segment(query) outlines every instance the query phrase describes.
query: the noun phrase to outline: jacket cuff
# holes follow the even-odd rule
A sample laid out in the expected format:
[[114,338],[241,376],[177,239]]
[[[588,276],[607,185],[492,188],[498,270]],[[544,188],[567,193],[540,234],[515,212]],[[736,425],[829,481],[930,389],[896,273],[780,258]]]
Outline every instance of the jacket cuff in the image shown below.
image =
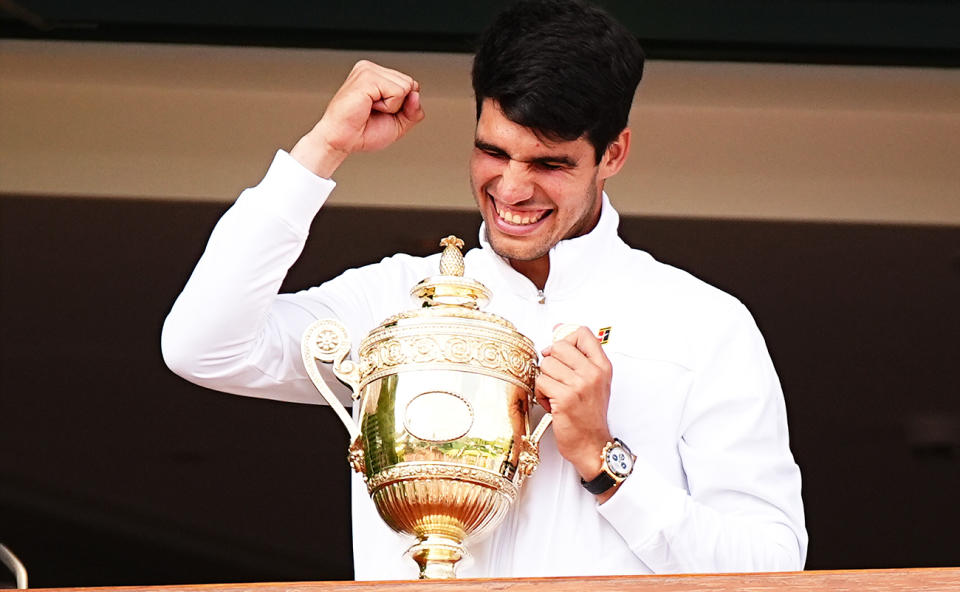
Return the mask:
[[245,192],[238,201],[254,201],[258,210],[278,217],[301,236],[306,236],[313,219],[337,184],[333,180],[319,177],[304,167],[284,150],[278,150],[265,176],[257,186]]
[[675,486],[666,481],[653,466],[644,459],[638,457],[631,475],[621,484],[613,496],[597,507],[598,511],[617,531],[635,553],[651,543],[655,544],[662,532],[670,526],[681,522],[684,518],[689,500],[685,490]]

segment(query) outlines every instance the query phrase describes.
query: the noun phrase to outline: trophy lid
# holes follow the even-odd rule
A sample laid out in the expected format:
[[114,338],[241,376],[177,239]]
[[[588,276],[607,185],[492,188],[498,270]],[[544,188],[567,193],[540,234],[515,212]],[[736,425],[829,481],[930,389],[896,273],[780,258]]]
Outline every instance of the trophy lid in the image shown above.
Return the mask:
[[371,330],[358,347],[361,386],[386,375],[405,371],[443,368],[485,374],[506,380],[532,392],[536,369],[537,354],[532,341],[520,333],[510,321],[491,312],[480,310],[490,301],[491,293],[481,282],[464,277],[463,241],[452,235],[439,242],[444,249],[440,257],[439,274],[422,279],[409,293],[420,306],[393,315]]
[[464,242],[453,234],[440,241],[440,246],[444,247],[439,265],[440,275],[428,277],[417,284],[411,291],[411,296],[424,308],[439,306],[458,306],[478,310],[484,307],[489,301],[491,293],[484,285],[477,281],[464,277],[464,259],[461,252]]

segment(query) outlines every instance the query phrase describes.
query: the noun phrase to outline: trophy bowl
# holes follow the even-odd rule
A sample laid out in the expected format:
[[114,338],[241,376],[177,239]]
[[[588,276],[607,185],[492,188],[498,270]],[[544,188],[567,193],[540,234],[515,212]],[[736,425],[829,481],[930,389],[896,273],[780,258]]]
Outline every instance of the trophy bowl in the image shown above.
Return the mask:
[[[455,578],[455,566],[464,554],[463,540],[477,537],[497,526],[506,515],[522,484],[539,462],[538,441],[551,421],[548,413],[532,433],[528,419],[537,369],[537,354],[532,342],[501,317],[481,310],[490,294],[480,283],[464,278],[460,239],[444,238],[439,275],[422,280],[411,292],[422,307],[390,316],[364,338],[358,348],[358,362],[346,359],[352,346],[345,328],[335,319],[321,319],[305,331],[302,344],[304,362],[312,381],[346,426],[351,438],[348,456],[353,469],[362,474],[369,493],[381,517],[394,530],[417,539],[408,552],[420,567],[420,578]],[[359,400],[358,426],[321,377],[316,361],[332,363],[334,374],[352,388],[354,400]]]

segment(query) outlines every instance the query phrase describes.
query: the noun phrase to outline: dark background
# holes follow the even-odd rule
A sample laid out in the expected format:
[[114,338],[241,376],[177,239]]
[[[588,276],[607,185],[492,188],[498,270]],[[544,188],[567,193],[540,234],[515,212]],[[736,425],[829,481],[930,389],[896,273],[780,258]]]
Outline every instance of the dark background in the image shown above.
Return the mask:
[[[345,431],[328,408],[225,396],[190,385],[165,370],[159,352],[160,324],[188,276],[224,204],[0,195],[0,538],[27,563],[33,587],[331,579],[352,577]],[[787,399],[793,449],[803,472],[810,569],[960,565],[960,345],[960,227],[624,217],[621,234],[630,242],[739,296],[754,311],[780,373]],[[0,0],[0,37],[443,51],[466,51],[503,2],[400,1],[382,4],[285,0],[127,2],[54,0]],[[960,65],[960,3],[947,0],[624,0],[604,3],[639,35],[651,58],[938,66]],[[287,277],[286,290],[312,285],[343,270],[397,251],[431,253],[439,236],[454,233],[476,242],[476,213],[327,207],[320,215],[304,256]]]
[[[0,35],[11,37],[137,41],[429,51],[472,51],[476,36],[509,1],[501,0],[476,2],[440,0],[396,0],[389,2],[361,2],[341,0],[235,0],[228,2],[209,0],[167,0],[146,3],[109,0],[0,0]],[[955,0],[608,0],[599,2],[638,35],[651,59],[731,60],[960,66],[960,4]]]
[[[0,200],[0,295],[0,347],[0,537],[27,563],[33,586],[62,586],[334,579],[352,577],[345,431],[328,408],[266,401],[214,393],[182,381],[164,368],[159,351],[159,328],[225,206],[215,204],[6,196]],[[960,489],[960,227],[946,227],[624,217],[621,228],[624,239],[737,295],[752,309],[766,338],[786,392],[793,449],[803,473],[803,490],[810,540],[808,569],[960,565],[958,493]],[[320,212],[305,253],[286,279],[286,290],[309,286],[344,269],[398,251],[431,253],[438,236],[457,233],[474,246],[479,218],[474,213],[329,207]]]

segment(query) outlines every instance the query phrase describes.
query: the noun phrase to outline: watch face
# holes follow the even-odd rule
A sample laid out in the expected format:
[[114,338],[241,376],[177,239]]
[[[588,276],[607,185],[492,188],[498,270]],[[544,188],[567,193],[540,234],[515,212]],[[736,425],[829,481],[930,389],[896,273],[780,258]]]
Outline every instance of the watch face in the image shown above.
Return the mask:
[[634,461],[632,454],[622,446],[613,446],[607,451],[605,460],[608,468],[616,475],[620,477],[627,477],[631,472],[633,467]]

